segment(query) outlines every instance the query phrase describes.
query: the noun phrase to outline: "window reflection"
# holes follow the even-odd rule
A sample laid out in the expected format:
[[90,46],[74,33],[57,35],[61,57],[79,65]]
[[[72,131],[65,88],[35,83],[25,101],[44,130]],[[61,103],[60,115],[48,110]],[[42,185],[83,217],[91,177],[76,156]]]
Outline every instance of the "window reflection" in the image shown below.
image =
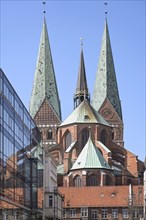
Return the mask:
[[[14,90],[8,81],[1,69],[0,70],[0,191],[1,195],[8,200],[19,203],[21,205],[26,206],[31,208],[38,208],[38,200],[37,196],[38,190],[38,185],[42,187],[43,183],[39,184],[38,172],[40,176],[43,172],[42,157],[42,153],[41,136],[39,131],[31,117]],[[6,207],[8,211],[12,211],[12,207],[9,202],[2,204]],[[0,214],[3,209],[1,205],[0,207]]]

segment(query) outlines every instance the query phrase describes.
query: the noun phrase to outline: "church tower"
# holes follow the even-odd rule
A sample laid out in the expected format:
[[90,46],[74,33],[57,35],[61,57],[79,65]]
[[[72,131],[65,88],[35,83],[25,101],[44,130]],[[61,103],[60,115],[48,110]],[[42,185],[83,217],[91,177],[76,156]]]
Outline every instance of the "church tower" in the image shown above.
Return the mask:
[[55,144],[56,144],[57,138],[56,133],[58,125],[61,123],[61,112],[60,103],[57,86],[54,69],[53,63],[50,46],[47,28],[45,19],[44,17],[44,21],[41,36],[39,49],[37,62],[36,66],[35,75],[30,103],[30,113],[32,117],[35,121],[37,125],[42,133],[43,140],[43,144],[45,144],[45,146],[51,146]]
[[80,62],[78,76],[76,90],[74,97],[74,108],[75,108],[84,100],[86,100],[90,102],[90,98],[89,96],[87,83],[86,74],[84,60],[83,52],[83,48],[81,48],[80,58]]
[[123,139],[123,124],[122,113],[121,104],[119,96],[118,87],[117,83],[115,70],[113,58],[111,46],[109,33],[107,20],[106,19],[102,40],[102,42],[100,54],[97,73],[94,87],[92,99],[92,105],[105,119],[113,128],[113,141],[117,143],[118,145],[123,147],[124,146]]

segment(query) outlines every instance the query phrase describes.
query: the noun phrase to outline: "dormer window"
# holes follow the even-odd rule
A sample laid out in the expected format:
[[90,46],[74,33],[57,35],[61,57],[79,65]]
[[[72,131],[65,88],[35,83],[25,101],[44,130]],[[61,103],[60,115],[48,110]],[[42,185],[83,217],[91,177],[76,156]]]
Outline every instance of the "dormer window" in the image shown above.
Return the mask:
[[87,120],[89,120],[90,119],[88,115],[84,115],[84,119]]

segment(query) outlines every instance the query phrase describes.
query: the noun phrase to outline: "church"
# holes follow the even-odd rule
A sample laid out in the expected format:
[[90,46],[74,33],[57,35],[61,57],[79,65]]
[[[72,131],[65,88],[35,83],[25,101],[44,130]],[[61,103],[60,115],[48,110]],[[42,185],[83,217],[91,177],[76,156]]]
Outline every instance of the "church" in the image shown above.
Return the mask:
[[58,189],[64,196],[64,200],[63,209],[64,207],[63,219],[139,219],[143,217],[143,212],[144,192],[143,183],[144,163],[139,160],[137,156],[125,148],[123,138],[124,124],[122,114],[122,109],[116,76],[107,19],[105,21],[97,72],[92,96],[90,97],[89,92],[84,59],[83,45],[81,45],[79,68],[77,76],[77,82],[74,95],[73,96],[74,108],[68,117],[62,122],[60,100],[54,68],[47,28],[46,20],[44,18],[35,73],[34,80],[30,102],[30,113],[41,133],[45,152],[49,152],[57,163],[57,171]]

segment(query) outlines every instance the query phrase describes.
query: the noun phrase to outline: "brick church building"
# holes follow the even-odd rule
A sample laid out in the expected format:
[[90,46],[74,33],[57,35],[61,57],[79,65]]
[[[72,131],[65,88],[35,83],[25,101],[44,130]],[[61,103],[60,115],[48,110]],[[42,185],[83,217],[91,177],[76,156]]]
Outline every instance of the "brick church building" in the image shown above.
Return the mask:
[[97,73],[92,97],[90,98],[86,76],[83,48],[81,45],[79,68],[74,98],[74,109],[66,119],[62,122],[61,115],[61,109],[54,69],[46,22],[44,18],[43,28],[41,36],[35,75],[30,104],[30,112],[42,134],[44,147],[46,151],[50,152],[57,162],[58,184],[59,190],[64,196],[64,219],[140,219],[143,215],[143,208],[144,194],[143,183],[144,163],[138,159],[136,155],[124,148],[123,132],[124,126],[122,114],[122,110],[116,77],[107,20],[105,22]]

